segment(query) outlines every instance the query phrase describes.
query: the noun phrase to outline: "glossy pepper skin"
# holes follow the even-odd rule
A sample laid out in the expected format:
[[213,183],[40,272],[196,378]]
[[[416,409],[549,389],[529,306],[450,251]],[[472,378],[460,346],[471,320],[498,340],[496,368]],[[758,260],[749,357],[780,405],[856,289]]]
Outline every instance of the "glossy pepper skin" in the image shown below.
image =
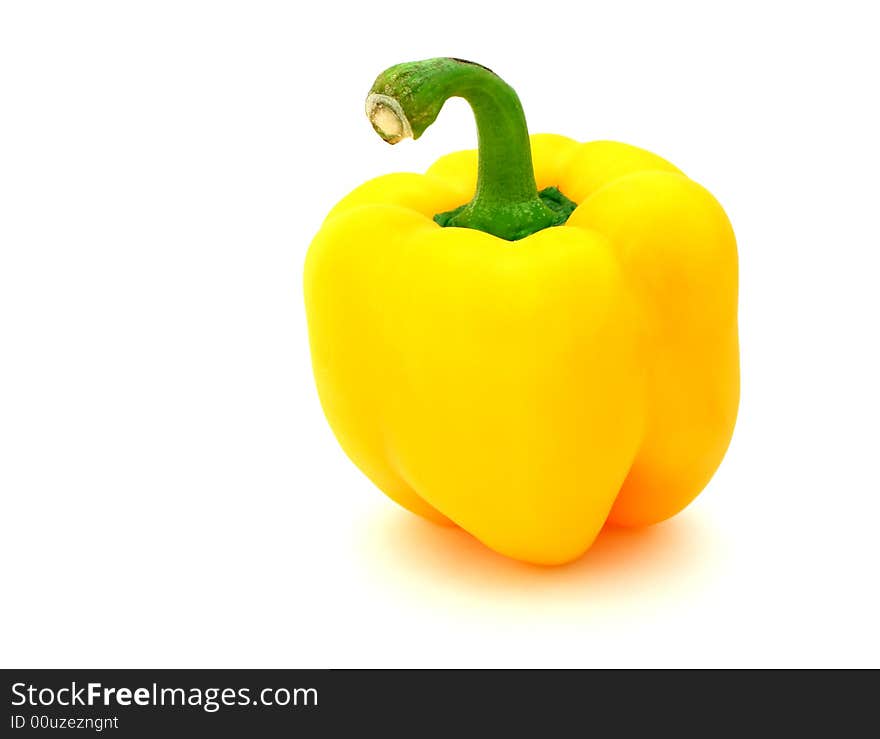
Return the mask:
[[566,222],[511,242],[474,228],[440,227],[433,217],[467,203],[477,188],[478,152],[457,152],[441,158],[424,174],[391,174],[366,182],[334,207],[310,247],[305,266],[305,296],[314,373],[323,409],[343,450],[380,489],[404,507],[437,523],[456,523],[498,553],[531,563],[561,564],[581,556],[607,522],[629,527],[657,523],[681,511],[703,489],[720,463],[731,438],[738,406],[737,255],[734,235],[724,211],[710,193],[662,158],[632,146],[607,141],[580,143],[559,135],[535,135],[529,140],[537,189],[554,186],[578,205]]

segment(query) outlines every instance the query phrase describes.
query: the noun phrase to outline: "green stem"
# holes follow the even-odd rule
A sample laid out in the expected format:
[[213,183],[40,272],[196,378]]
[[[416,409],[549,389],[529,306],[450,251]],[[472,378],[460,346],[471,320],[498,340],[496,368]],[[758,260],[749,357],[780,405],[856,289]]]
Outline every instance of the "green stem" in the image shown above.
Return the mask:
[[[479,145],[477,186],[473,200],[461,207],[434,217],[442,225],[478,229],[508,240],[516,240],[547,227],[563,223],[570,213],[570,209],[548,206],[545,197],[539,196],[534,177],[528,132],[522,106],[514,90],[492,71],[475,63],[453,58],[437,58],[395,65],[383,72],[374,83],[366,102],[367,114],[377,133],[392,145],[410,136],[416,140],[434,121],[448,97],[462,97],[471,105],[476,121]],[[558,203],[559,192],[554,189],[553,202]]]

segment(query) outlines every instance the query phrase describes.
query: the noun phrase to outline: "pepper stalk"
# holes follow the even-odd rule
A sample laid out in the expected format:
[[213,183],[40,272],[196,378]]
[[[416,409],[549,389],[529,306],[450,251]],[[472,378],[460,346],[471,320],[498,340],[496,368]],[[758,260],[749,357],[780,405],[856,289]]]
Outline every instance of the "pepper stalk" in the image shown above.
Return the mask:
[[469,103],[476,121],[478,137],[478,173],[475,194],[471,201],[451,211],[435,215],[434,220],[441,225],[478,229],[506,240],[515,241],[545,228],[563,224],[577,205],[553,187],[538,192],[534,175],[528,131],[522,106],[516,92],[496,74],[484,66],[461,59],[444,57],[395,65],[384,71],[376,80],[366,100],[366,113],[376,132],[390,145],[407,138],[418,139],[436,119],[446,100],[451,97],[462,97]]

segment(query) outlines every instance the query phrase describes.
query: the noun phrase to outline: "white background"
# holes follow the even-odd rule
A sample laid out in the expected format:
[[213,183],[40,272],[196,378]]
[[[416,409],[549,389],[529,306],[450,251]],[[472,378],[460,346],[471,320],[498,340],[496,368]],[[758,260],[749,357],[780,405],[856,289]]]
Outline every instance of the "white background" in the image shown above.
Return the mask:
[[[0,6],[0,487],[2,498],[0,661],[4,667],[639,666],[878,666],[878,485],[880,210],[877,20],[870,3],[474,2],[371,3],[153,2],[8,2]],[[575,565],[547,570],[503,560],[461,534],[427,524],[386,500],[343,456],[322,416],[311,377],[301,287],[304,254],[327,209],[360,181],[393,170],[421,171],[444,152],[476,145],[467,104],[452,100],[424,138],[392,148],[379,141],[362,114],[363,99],[377,73],[395,62],[441,55],[468,57],[492,67],[519,90],[532,130],[625,141],[656,151],[708,187],[725,206],[738,236],[741,265],[742,404],[734,441],[720,471],[697,501],[676,519],[642,532],[609,532]]]

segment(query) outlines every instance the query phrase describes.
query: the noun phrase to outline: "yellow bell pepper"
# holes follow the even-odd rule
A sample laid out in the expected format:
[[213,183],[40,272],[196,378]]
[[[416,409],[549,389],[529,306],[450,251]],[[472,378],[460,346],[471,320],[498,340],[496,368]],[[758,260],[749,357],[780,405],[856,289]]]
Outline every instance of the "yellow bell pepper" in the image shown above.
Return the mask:
[[447,58],[396,65],[379,76],[366,103],[375,130],[389,143],[423,134],[449,96],[465,97],[475,112],[480,150],[456,152],[440,159],[425,174],[401,173],[379,177],[354,190],[331,211],[307,253],[304,287],[313,369],[322,406],[339,443],[354,463],[394,501],[431,521],[456,524],[499,553],[532,563],[561,564],[582,555],[606,523],[642,527],[681,512],[705,486],[722,460],[733,432],[739,397],[736,243],[728,218],[710,193],[662,158],[633,146],[605,141],[581,143],[559,135],[529,135],[517,95],[495,74],[478,64]]

